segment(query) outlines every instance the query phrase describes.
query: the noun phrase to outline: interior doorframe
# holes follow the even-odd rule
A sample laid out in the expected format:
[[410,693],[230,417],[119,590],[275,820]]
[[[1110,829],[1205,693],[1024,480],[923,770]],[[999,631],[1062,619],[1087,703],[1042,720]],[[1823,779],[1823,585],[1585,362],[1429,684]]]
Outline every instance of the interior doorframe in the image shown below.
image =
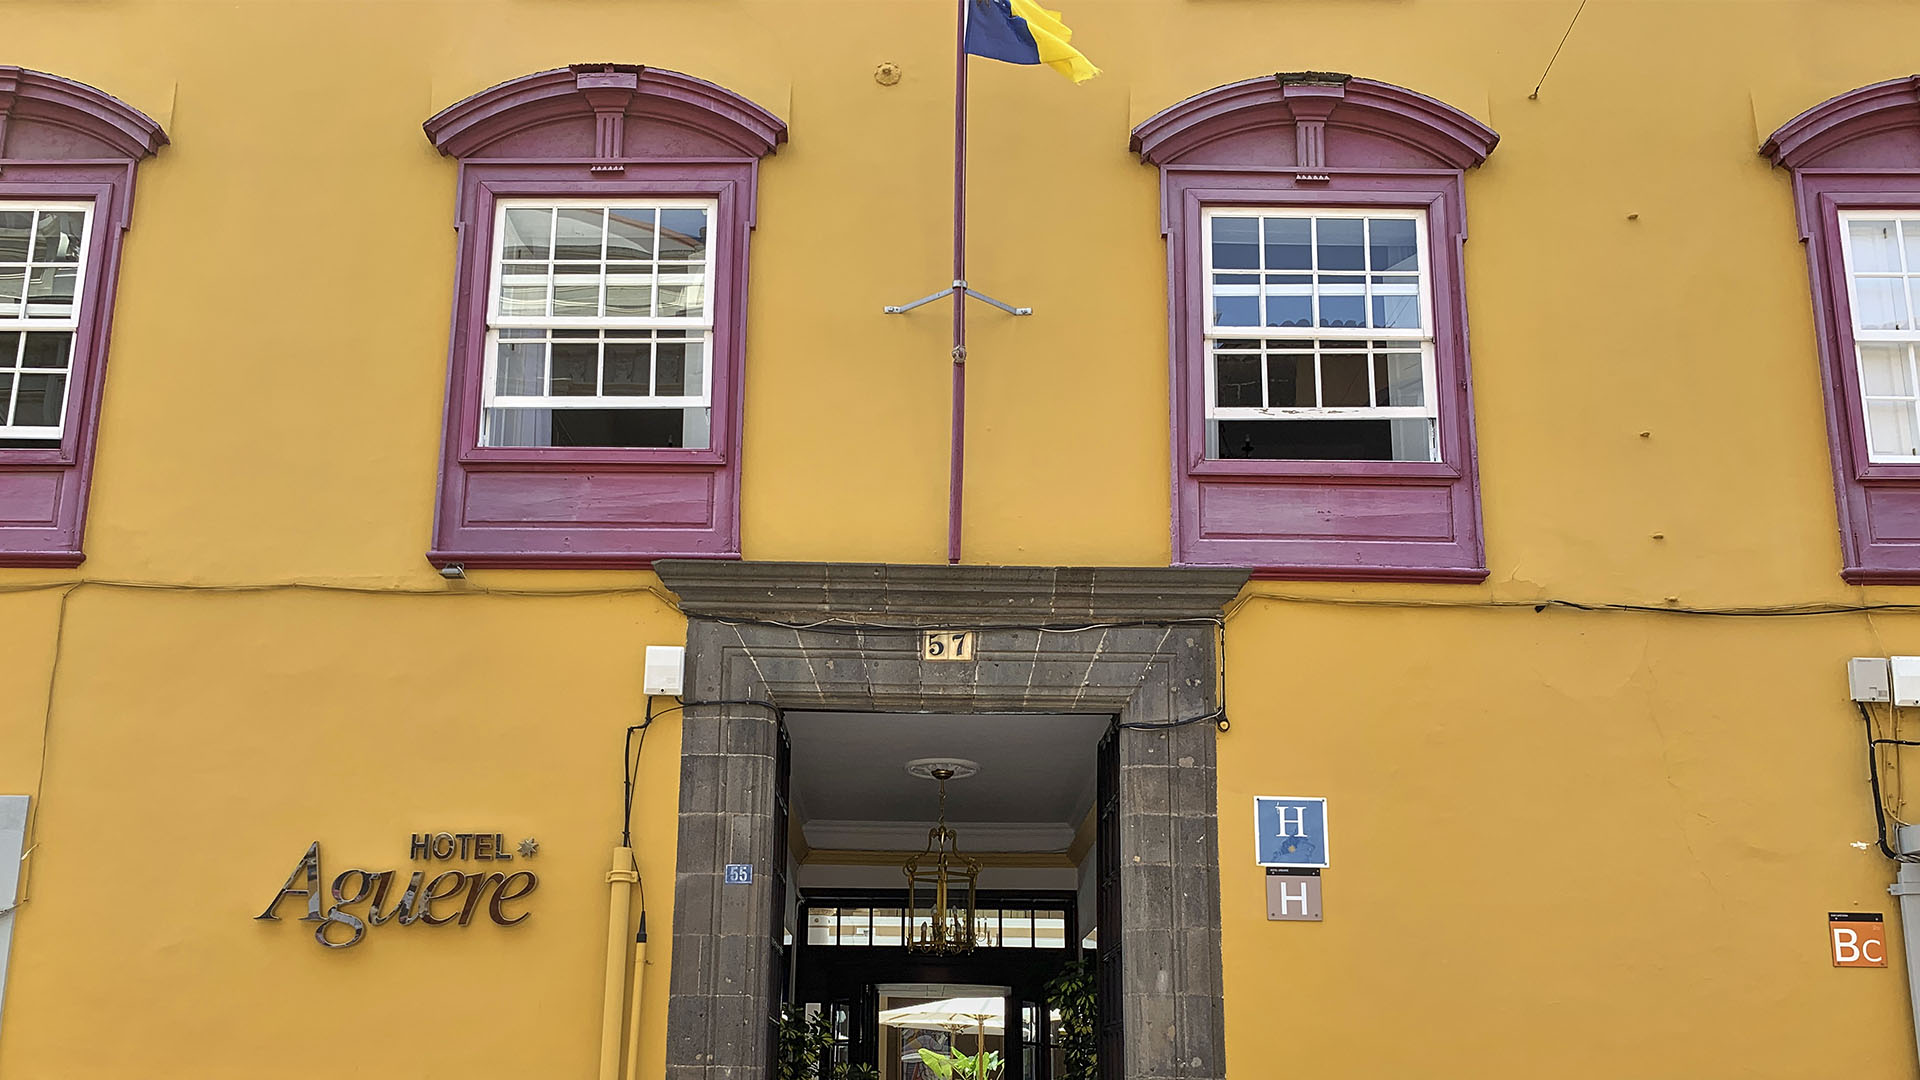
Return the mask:
[[[777,995],[772,992],[772,867],[786,843],[777,827],[778,717],[787,710],[1061,713],[1111,712],[1118,717],[1122,1031],[1124,1080],[1223,1080],[1225,1072],[1220,942],[1216,757],[1221,610],[1247,580],[1242,570],[910,566],[669,560],[654,567],[689,619],[666,1063],[668,1080],[766,1080]],[[919,656],[921,630],[975,630],[975,660],[967,663],[924,663]],[[726,867],[752,866],[753,884],[726,884]]]

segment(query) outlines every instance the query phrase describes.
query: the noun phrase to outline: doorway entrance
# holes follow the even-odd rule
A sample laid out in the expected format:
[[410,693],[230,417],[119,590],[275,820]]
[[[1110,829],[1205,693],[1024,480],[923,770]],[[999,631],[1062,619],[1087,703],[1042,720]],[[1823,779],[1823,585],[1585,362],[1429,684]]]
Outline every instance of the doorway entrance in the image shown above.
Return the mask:
[[[1110,880],[1095,883],[1096,903],[1109,906],[1119,932],[1099,935],[1103,1080],[1224,1078],[1215,740],[1224,716],[1218,694],[1220,610],[1246,582],[1246,571],[1199,569],[959,567],[667,560],[654,569],[688,616],[687,691],[682,702],[680,809],[666,1052],[667,1080],[761,1080],[769,1076],[784,991],[796,974],[787,937],[788,883],[783,854],[792,831],[781,792],[782,720],[797,712],[1112,716],[1111,783],[1097,825],[1117,854]],[[923,643],[932,632],[972,634],[975,646],[964,662],[928,662]]]
[[[1115,724],[1109,715],[961,715],[795,711],[783,717],[792,767],[785,784],[789,823],[785,853],[795,897],[783,937],[793,975],[785,993],[792,1009],[823,1018],[834,1037],[818,1080],[876,1075],[882,1080],[938,1080],[937,1066],[920,1055],[989,1054],[988,1080],[1067,1080],[1064,1032],[1094,1032],[1086,997],[1054,984],[1078,964],[1090,970],[1100,916],[1096,889],[1118,849],[1098,844],[1098,748]],[[967,928],[963,943],[934,943],[933,926]],[[954,857],[946,878],[929,872],[937,852],[950,847]]]

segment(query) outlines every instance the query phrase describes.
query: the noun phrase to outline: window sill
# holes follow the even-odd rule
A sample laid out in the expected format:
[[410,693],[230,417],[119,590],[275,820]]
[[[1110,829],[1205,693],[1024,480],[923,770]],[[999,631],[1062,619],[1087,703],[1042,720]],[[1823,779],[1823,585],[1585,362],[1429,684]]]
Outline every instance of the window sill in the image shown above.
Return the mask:
[[1456,480],[1461,474],[1458,468],[1443,462],[1324,460],[1218,459],[1197,458],[1189,461],[1188,472],[1192,476],[1228,479],[1237,477],[1258,478],[1298,478],[1334,482],[1349,479],[1356,481],[1391,479],[1413,482],[1424,480]]
[[547,468],[557,470],[588,468],[628,468],[645,469],[678,468],[721,468],[727,464],[726,455],[718,450],[692,450],[661,448],[468,448],[456,458],[461,465],[482,469],[492,466]]
[[496,569],[607,569],[649,570],[658,559],[705,559],[738,561],[741,557],[738,551],[707,553],[667,552],[620,554],[599,552],[529,551],[507,553],[478,551],[466,552],[436,549],[427,552],[426,557],[436,569],[456,564],[469,568]]
[[1855,566],[1844,568],[1840,575],[1845,583],[1857,585],[1920,585],[1920,564],[1912,567],[1865,567]]
[[52,550],[30,550],[10,551],[0,547],[0,568],[76,568],[85,561],[85,553],[78,551]]
[[1490,571],[1484,567],[1339,567],[1298,565],[1254,567],[1250,576],[1256,580],[1347,581],[1453,584],[1474,584],[1486,581]]

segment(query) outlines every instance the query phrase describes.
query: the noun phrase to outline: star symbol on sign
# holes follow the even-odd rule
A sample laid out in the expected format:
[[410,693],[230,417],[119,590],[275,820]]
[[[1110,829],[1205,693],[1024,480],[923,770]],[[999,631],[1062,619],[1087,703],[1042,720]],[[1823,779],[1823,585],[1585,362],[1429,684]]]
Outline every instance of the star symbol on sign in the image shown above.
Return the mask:
[[539,849],[539,842],[531,836],[519,841],[518,848],[519,853],[522,857],[530,858],[536,855]]

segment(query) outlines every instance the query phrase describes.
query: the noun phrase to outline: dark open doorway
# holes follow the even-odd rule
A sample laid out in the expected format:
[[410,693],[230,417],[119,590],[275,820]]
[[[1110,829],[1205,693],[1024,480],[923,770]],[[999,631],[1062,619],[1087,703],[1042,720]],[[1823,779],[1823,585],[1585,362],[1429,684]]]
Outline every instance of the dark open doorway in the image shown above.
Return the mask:
[[[987,1055],[994,1065],[980,1080],[1079,1080],[1066,1066],[1073,1021],[1087,1012],[1086,998],[1053,985],[1077,963],[1093,964],[1101,919],[1100,883],[1116,879],[1117,848],[1099,843],[1100,795],[1116,789],[1118,758],[1097,748],[1111,745],[1112,717],[1076,715],[967,715],[805,712],[788,714],[781,727],[792,762],[778,784],[787,824],[786,875],[795,888],[782,945],[789,983],[783,996],[796,1014],[818,1018],[831,1035],[816,1080],[877,1076],[878,1080],[936,1080],[921,1053]],[[978,874],[948,902],[971,930],[966,948],[944,953],[913,945],[930,928],[929,893],[910,889],[904,863],[938,845],[934,830],[941,823],[954,830],[956,849]],[[961,773],[938,788],[924,774],[933,760],[951,760]],[[1116,774],[1102,783],[1097,774],[1103,764]]]

